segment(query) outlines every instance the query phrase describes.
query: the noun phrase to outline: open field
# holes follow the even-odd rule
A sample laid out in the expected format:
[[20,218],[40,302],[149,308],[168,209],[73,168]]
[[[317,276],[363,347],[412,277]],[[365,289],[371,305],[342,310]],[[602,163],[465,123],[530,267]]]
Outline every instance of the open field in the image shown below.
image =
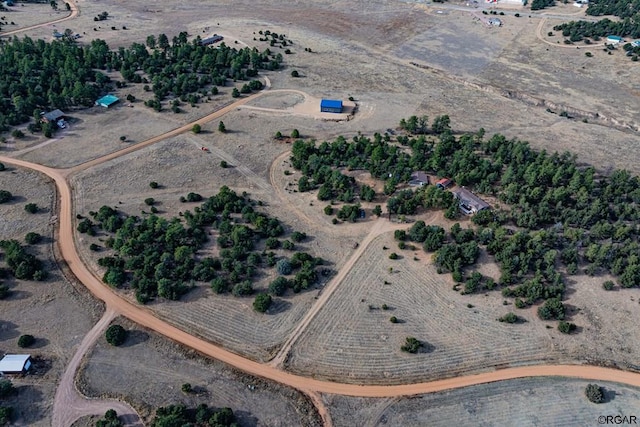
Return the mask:
[[[0,302],[0,353],[29,353],[38,360],[34,374],[12,378],[19,394],[7,401],[16,410],[14,421],[17,425],[51,426],[52,404],[58,380],[78,344],[97,318],[101,310],[101,304],[90,298],[81,284],[71,284],[58,268],[53,257],[53,246],[51,242],[53,228],[49,221],[53,207],[54,188],[49,180],[40,174],[31,171],[10,167],[0,174],[0,188],[10,190],[15,196],[14,201],[1,205],[0,239],[15,239],[22,242],[26,233],[35,231],[46,237],[42,243],[30,247],[45,264],[50,277],[43,282],[3,279],[3,283],[8,285],[12,294]],[[31,349],[20,349],[17,344],[18,336],[31,333],[37,340]],[[36,203],[41,209],[41,213],[29,214],[24,211],[25,203]]]
[[553,378],[533,378],[528,379],[504,381],[404,399],[379,399],[349,398],[331,395],[323,395],[325,403],[330,407],[335,427],[359,425],[364,426],[405,426],[410,425],[449,426],[453,423],[461,425],[504,426],[576,425],[589,426],[598,425],[598,417],[602,415],[634,415],[640,403],[640,390],[615,383],[596,382],[605,389],[609,401],[602,404],[591,404],[583,394],[588,381]]
[[[28,3],[16,2],[15,6],[7,7],[8,11],[0,11],[0,16],[4,16],[8,25],[3,25],[1,28],[0,36],[23,28],[56,20],[67,16],[71,13],[65,9],[63,2],[58,3],[60,9],[56,10],[52,9],[49,3]],[[54,24],[47,25],[46,28],[48,30],[46,40],[53,40],[52,34],[55,29],[64,33],[64,22],[57,26]],[[11,22],[16,24],[12,26]]]
[[[97,397],[102,396],[125,397],[148,422],[157,407],[172,404],[183,404],[191,408],[203,403],[215,408],[231,407],[238,418],[239,424],[245,426],[319,426],[317,414],[310,403],[302,394],[286,387],[240,373],[219,362],[201,356],[149,331],[142,329],[123,319],[117,319],[116,323],[121,324],[130,331],[126,342],[119,348],[111,346],[102,338],[87,358],[78,375],[78,386],[87,395]],[[192,384],[194,393],[186,394],[180,390],[183,383]]]

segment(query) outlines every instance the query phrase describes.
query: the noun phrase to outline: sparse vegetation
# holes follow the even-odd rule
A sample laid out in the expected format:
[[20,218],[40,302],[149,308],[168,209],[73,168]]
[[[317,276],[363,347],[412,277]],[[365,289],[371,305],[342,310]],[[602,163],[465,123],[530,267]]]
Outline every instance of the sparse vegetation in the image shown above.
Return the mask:
[[401,346],[401,350],[405,352],[412,353],[417,353],[424,344],[420,341],[417,339],[413,337],[407,337],[404,345]]

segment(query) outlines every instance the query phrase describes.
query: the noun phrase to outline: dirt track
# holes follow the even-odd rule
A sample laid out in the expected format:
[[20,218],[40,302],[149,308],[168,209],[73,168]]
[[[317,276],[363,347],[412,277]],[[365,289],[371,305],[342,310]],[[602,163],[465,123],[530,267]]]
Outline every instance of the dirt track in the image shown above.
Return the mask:
[[71,2],[66,3],[69,4],[71,9],[71,13],[67,16],[59,19],[38,24],[18,29],[11,31],[0,33],[0,36],[10,36],[19,33],[31,30],[58,23],[66,21],[74,18],[79,15],[79,10],[75,2]]

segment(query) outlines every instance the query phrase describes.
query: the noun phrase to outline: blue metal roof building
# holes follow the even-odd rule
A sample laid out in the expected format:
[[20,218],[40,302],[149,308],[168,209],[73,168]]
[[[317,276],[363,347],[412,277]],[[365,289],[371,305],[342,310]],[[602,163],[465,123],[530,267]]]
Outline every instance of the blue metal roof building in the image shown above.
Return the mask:
[[343,104],[341,100],[336,100],[322,99],[321,101],[320,108],[321,112],[338,113],[342,113],[343,108]]
[[119,98],[113,95],[108,94],[104,96],[96,101],[96,105],[99,105],[108,108],[119,101]]

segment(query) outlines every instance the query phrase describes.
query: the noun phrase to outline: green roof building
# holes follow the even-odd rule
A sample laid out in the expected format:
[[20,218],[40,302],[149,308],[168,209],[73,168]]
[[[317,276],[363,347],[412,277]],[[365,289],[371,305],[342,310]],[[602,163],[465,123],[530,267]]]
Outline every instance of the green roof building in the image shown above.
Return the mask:
[[113,95],[109,94],[108,94],[97,100],[95,104],[98,105],[108,108],[119,101],[119,98]]

